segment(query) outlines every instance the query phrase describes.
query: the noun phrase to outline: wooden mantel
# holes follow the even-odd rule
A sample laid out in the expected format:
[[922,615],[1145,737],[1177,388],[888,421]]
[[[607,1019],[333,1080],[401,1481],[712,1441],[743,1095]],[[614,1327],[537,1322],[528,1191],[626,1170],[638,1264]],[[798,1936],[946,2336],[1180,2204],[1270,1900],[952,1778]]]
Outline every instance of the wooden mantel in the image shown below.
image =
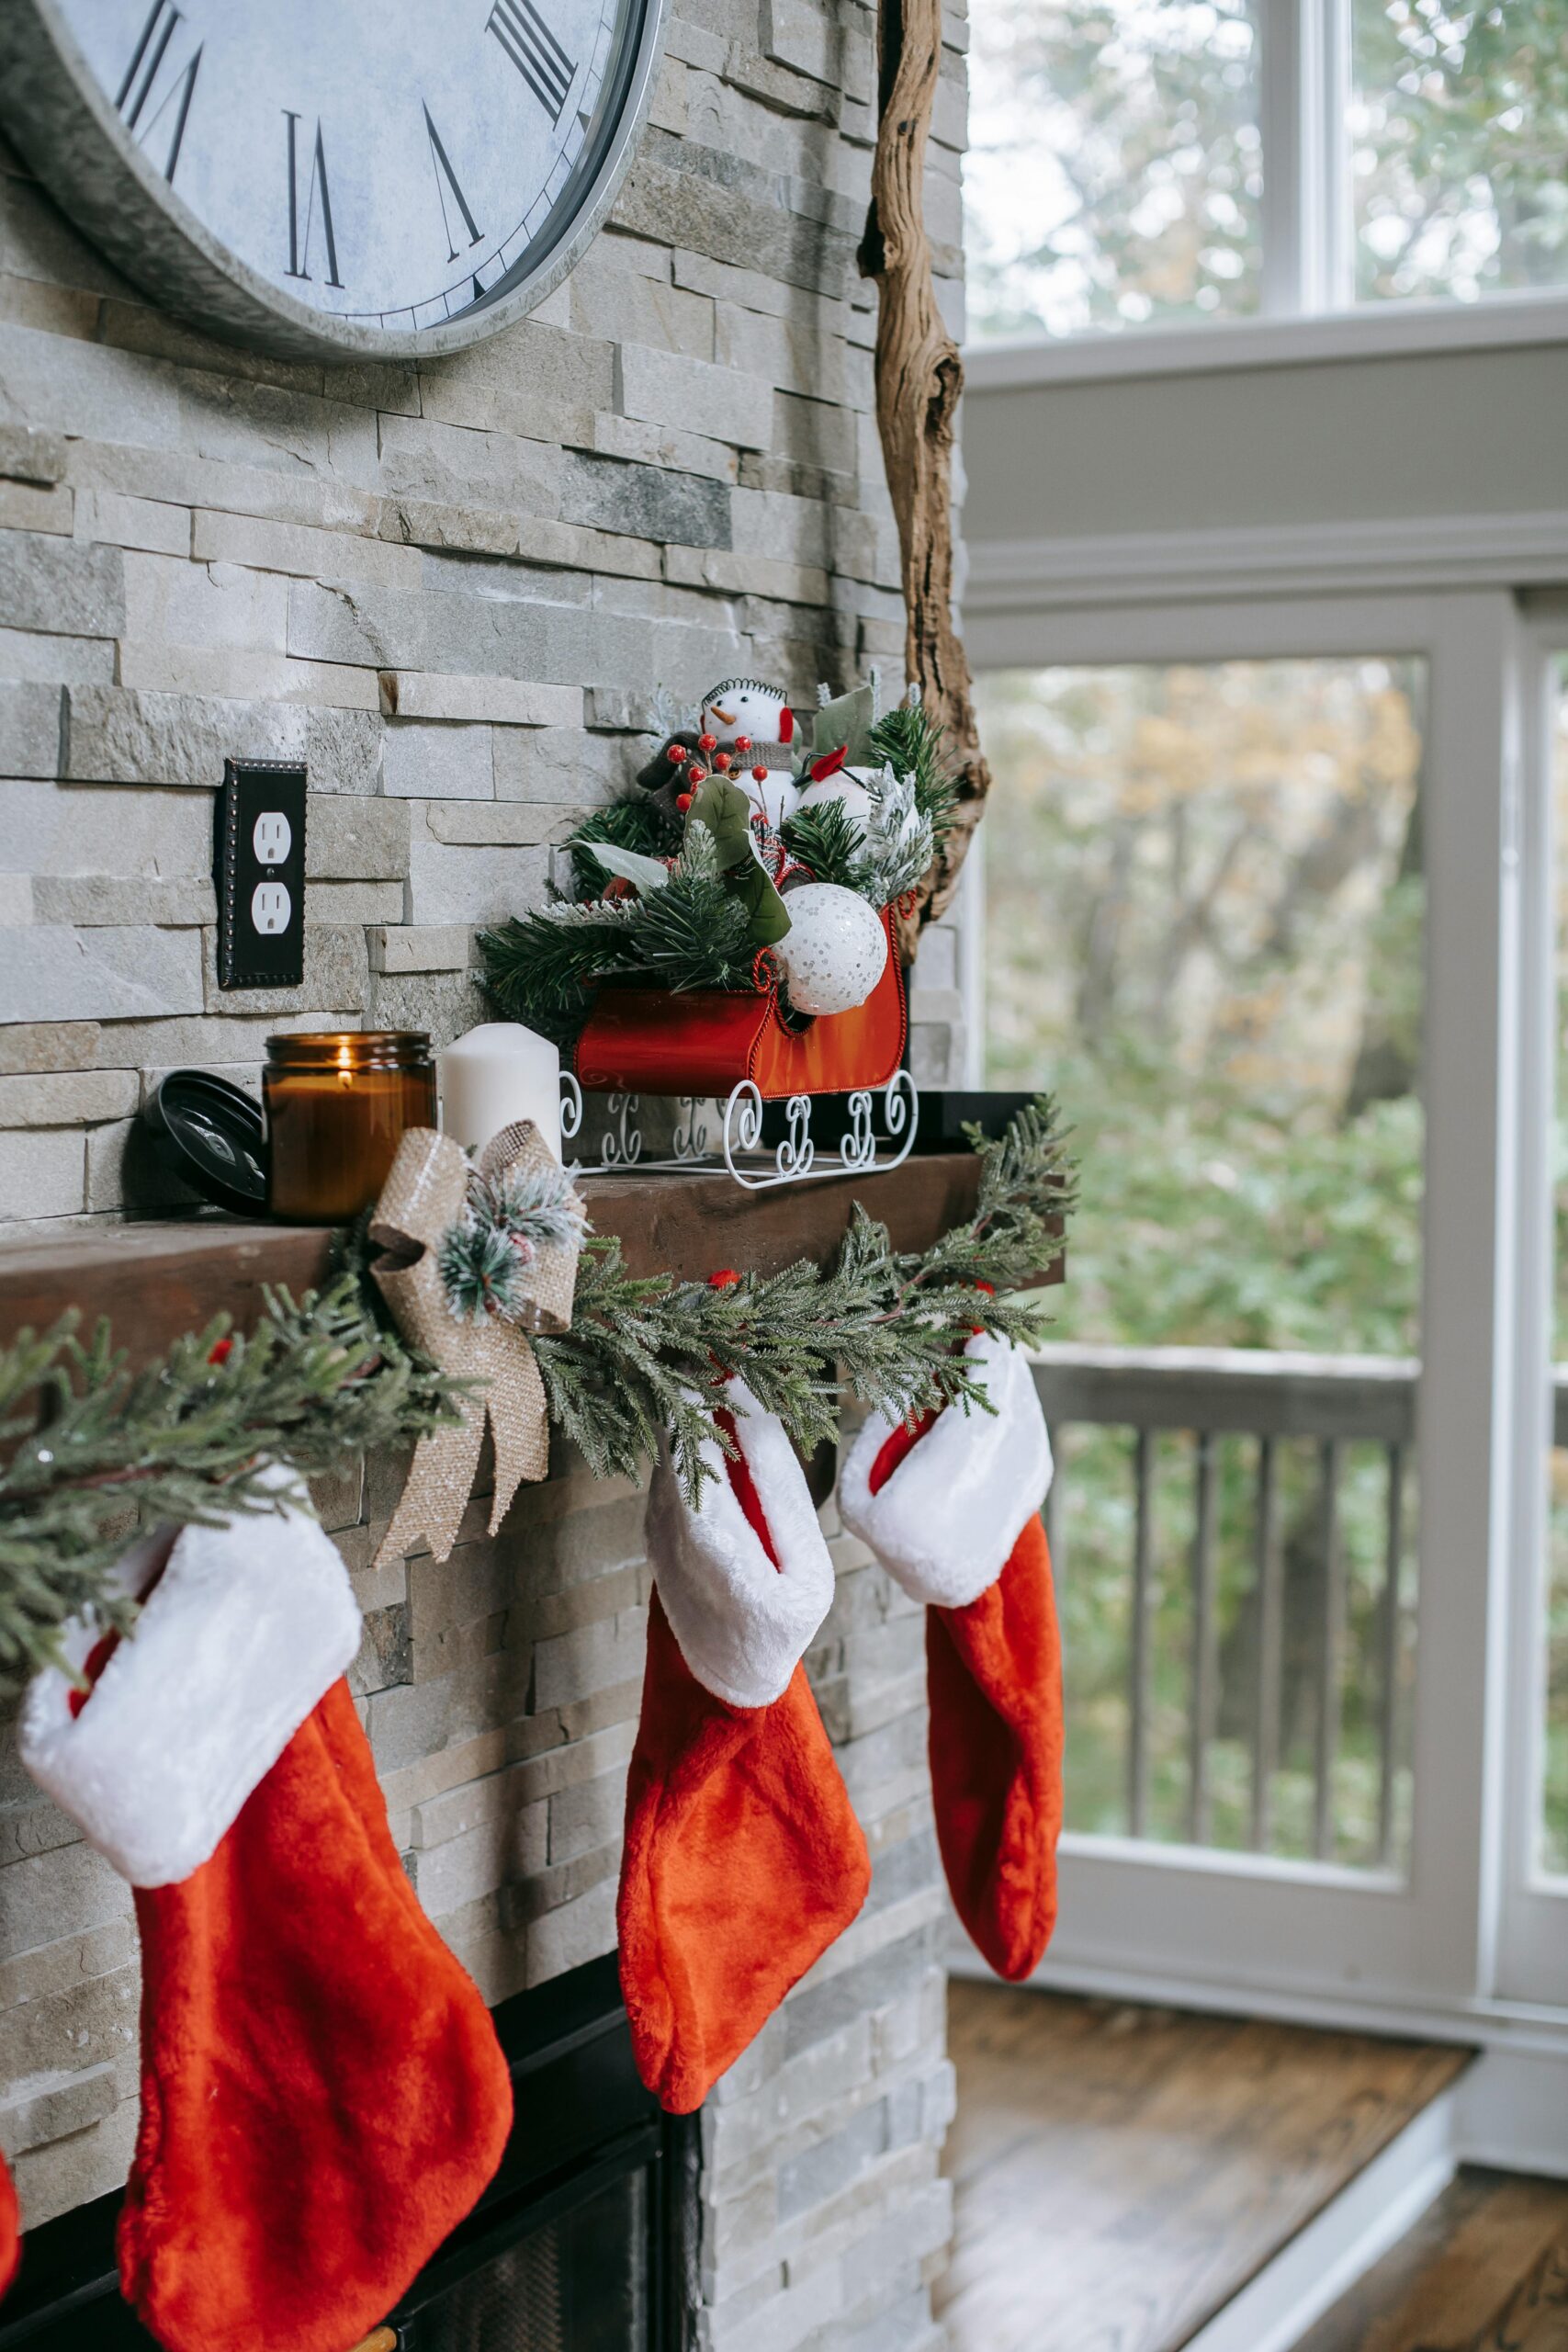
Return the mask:
[[[0,1245],[0,1345],[8,1344],[22,1327],[44,1328],[68,1306],[111,1318],[116,1340],[141,1363],[223,1312],[244,1329],[262,1312],[264,1285],[282,1285],[298,1295],[329,1279],[334,1234],[327,1228],[254,1223],[214,1212],[178,1221],[130,1222]],[[696,1280],[725,1267],[772,1272],[805,1258],[826,1265],[845,1232],[855,1198],[888,1227],[896,1249],[922,1249],[973,1211],[980,1172],[977,1158],[964,1151],[916,1157],[883,1175],[823,1178],[768,1192],[743,1193],[727,1174],[635,1173],[587,1178],[581,1186],[596,1229],[619,1235],[631,1270],[645,1275],[666,1270]]]

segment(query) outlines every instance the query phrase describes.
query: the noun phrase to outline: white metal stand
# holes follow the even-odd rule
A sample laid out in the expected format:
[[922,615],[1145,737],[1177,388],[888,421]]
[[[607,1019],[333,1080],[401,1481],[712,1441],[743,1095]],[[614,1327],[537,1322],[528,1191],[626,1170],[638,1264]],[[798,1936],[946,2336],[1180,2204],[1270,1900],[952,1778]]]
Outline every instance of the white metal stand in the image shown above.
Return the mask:
[[[900,1069],[883,1090],[857,1090],[848,1096],[849,1125],[835,1152],[819,1152],[809,1135],[811,1096],[790,1096],[784,1106],[787,1132],[770,1157],[761,1143],[763,1097],[751,1080],[734,1086],[725,1104],[716,1136],[701,1105],[705,1098],[685,1095],[675,1097],[682,1111],[671,1136],[672,1157],[647,1158],[639,1124],[640,1096],[613,1091],[604,1097],[610,1123],[595,1160],[570,1162],[570,1173],[585,1175],[630,1170],[709,1171],[725,1167],[738,1186],[756,1191],[829,1176],[883,1173],[901,1164],[912,1148],[917,1123],[918,1091],[909,1071]],[[581,1134],[584,1097],[574,1075],[561,1073],[563,1145]],[[883,1134],[877,1132],[878,1105]]]

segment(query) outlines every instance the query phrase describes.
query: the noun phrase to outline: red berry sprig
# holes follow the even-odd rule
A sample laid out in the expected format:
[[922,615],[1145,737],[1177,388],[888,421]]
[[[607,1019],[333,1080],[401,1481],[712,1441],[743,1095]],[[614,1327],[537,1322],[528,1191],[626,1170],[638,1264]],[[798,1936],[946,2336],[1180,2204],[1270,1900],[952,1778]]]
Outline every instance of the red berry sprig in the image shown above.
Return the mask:
[[698,749],[705,753],[710,753],[717,748],[717,738],[710,732],[703,732],[698,739]]
[[667,747],[666,757],[673,764],[682,763],[688,756],[686,749],[678,742],[672,742]]

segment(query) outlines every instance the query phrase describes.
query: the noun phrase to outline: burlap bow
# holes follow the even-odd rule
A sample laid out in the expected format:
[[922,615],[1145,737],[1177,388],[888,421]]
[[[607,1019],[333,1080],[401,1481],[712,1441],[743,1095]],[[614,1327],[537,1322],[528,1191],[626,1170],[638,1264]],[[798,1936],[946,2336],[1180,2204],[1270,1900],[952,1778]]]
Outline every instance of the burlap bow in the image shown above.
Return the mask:
[[[495,1534],[520,1483],[543,1479],[548,1465],[547,1415],[543,1384],[528,1339],[516,1322],[497,1319],[477,1327],[458,1319],[448,1304],[438,1264],[441,1241],[463,1213],[470,1168],[456,1140],[423,1128],[405,1132],[371,1220],[370,1238],[385,1252],[370,1269],[403,1336],[450,1375],[486,1383],[483,1391],[462,1401],[463,1420],[420,1439],[401,1498],[376,1558],[378,1566],[405,1553],[422,1533],[438,1561],[448,1557],[473,1487],[487,1419],[494,1440],[495,1478],[490,1532]],[[536,1331],[565,1331],[570,1324],[578,1252],[575,1244],[541,1246],[529,1273],[529,1327]],[[526,1172],[554,1160],[533,1122],[526,1121],[505,1127],[486,1146],[478,1164],[480,1175],[492,1178],[510,1167]]]

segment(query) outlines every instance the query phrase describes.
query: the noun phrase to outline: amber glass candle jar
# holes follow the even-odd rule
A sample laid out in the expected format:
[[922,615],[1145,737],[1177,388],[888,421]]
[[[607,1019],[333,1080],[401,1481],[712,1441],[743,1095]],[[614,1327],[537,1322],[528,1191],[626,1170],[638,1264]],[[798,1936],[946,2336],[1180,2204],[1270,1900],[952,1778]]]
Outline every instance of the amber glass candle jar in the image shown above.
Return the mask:
[[436,1126],[436,1079],[428,1034],[409,1031],[286,1034],[269,1038],[263,1087],[270,1145],[269,1208],[273,1216],[299,1223],[344,1223],[353,1218],[377,1199],[403,1132],[412,1126]]

